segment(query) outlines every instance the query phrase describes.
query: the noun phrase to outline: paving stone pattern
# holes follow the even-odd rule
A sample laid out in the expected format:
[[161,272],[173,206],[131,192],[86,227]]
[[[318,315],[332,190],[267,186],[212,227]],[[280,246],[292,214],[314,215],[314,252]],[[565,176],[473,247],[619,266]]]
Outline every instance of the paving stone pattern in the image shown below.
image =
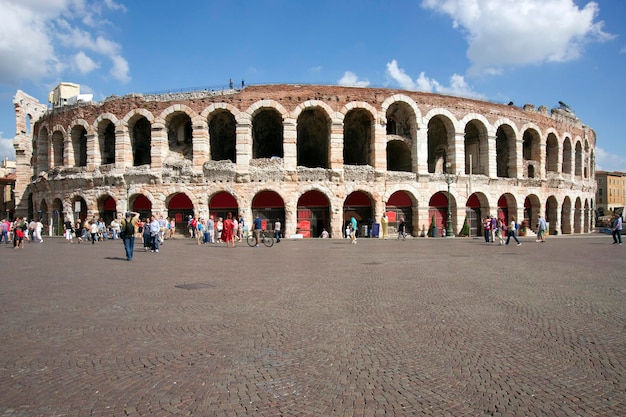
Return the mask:
[[134,261],[126,262],[121,241],[76,245],[54,238],[16,250],[0,245],[0,416],[376,416],[626,416],[626,247],[611,244],[611,236],[550,237],[545,244],[523,239],[521,246],[492,246],[475,239],[359,240],[357,246],[343,240],[284,240],[270,248],[199,246],[189,239],[168,240],[158,253],[143,253],[137,241]]

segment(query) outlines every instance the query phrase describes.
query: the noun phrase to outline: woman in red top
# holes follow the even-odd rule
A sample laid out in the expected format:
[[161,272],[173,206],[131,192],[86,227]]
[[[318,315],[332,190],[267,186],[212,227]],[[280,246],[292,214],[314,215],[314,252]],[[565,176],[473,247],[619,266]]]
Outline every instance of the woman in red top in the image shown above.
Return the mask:
[[225,242],[227,247],[229,247],[229,242],[232,242],[232,246],[234,249],[233,227],[232,213],[229,212],[226,219],[223,223],[223,228],[221,238]]

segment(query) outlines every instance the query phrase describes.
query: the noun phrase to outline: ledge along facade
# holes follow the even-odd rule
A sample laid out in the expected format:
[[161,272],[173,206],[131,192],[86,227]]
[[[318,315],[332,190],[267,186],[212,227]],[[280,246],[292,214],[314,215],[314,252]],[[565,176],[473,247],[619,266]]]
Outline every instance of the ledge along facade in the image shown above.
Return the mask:
[[492,215],[507,221],[513,216],[534,229],[539,214],[546,217],[551,233],[588,233],[592,227],[595,189],[594,158],[596,135],[565,106],[552,109],[530,105],[519,107],[450,96],[390,89],[302,85],[260,85],[237,89],[164,94],[112,96],[101,102],[78,103],[51,109],[19,90],[14,99],[17,133],[13,141],[17,159],[16,214],[42,218],[57,233],[62,233],[63,219],[102,217],[107,223],[129,210],[176,218],[177,233],[185,233],[188,215],[225,217],[228,212],[241,215],[249,226],[257,212],[271,230],[275,219],[280,218],[286,236],[318,237],[325,227],[333,238],[342,237],[346,221],[355,216],[362,235],[387,212],[390,235],[403,217],[410,235],[417,236],[434,221],[441,235],[450,212],[453,232],[458,235],[467,221],[471,235],[481,235],[481,218]]

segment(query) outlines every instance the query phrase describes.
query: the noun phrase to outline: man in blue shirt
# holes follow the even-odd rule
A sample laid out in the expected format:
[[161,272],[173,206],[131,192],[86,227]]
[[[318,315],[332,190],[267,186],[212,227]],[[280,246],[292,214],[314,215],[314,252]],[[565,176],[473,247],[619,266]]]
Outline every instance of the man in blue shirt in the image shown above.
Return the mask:
[[622,236],[621,238],[623,224],[622,223],[622,217],[620,216],[615,216],[612,229],[613,231],[612,235],[614,240],[613,244],[617,244],[622,245]]
[[256,214],[253,224],[254,230],[253,228],[256,241],[256,247],[258,247],[260,242],[260,236],[262,228],[262,221],[259,216],[260,215]]

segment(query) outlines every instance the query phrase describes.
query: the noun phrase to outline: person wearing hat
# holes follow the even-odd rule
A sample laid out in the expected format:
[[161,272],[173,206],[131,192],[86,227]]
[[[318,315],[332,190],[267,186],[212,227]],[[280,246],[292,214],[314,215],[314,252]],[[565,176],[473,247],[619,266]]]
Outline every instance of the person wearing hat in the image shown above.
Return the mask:
[[121,220],[120,224],[122,239],[124,244],[127,261],[131,261],[133,257],[135,233],[137,226],[139,215],[139,213],[130,211],[125,213],[125,218]]

